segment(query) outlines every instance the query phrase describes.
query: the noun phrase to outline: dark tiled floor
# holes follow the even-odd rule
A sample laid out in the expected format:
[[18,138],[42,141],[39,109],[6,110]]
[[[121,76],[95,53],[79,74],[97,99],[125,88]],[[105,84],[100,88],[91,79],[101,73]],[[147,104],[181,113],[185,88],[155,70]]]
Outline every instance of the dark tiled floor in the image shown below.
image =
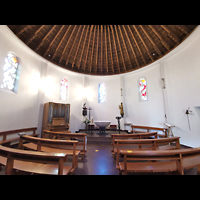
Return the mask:
[[98,144],[87,144],[87,152],[86,156],[82,161],[79,157],[78,167],[74,173],[74,175],[118,175],[118,171],[115,166],[115,162],[113,158],[112,159],[111,148],[112,148],[110,144],[100,144],[96,143]]

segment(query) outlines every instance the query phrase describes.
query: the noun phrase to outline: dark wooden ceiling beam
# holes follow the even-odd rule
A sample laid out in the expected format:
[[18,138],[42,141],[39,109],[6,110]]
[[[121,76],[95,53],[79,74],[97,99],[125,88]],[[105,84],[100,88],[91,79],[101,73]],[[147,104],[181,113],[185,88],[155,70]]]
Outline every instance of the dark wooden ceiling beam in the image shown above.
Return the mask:
[[169,51],[170,50],[170,46],[169,45],[158,31],[154,26],[150,25],[148,25],[152,30],[158,37],[165,48]]
[[73,69],[75,62],[77,58],[77,54],[80,46],[81,40],[82,42],[82,37],[85,29],[85,25],[84,24],[83,30],[82,30],[80,38],[78,42],[78,46],[77,46],[76,50],[73,61],[72,66]]
[[190,31],[186,26],[187,25],[176,25],[177,28],[187,35],[191,32]]
[[[15,25],[9,25],[7,26],[14,32],[17,37],[19,37],[20,33],[19,35],[19,32],[24,29],[27,25],[18,25],[16,28]],[[12,27],[14,26],[14,28]]]
[[56,39],[65,27],[65,25],[62,25],[58,32],[57,33],[54,37],[50,44],[48,46],[46,50],[43,55],[44,58],[49,52],[52,46]]
[[122,28],[118,25],[120,36],[122,38],[122,42],[126,52],[127,57],[128,55],[128,60],[132,69],[134,69],[132,64],[130,58],[126,45],[124,39],[121,29]]
[[27,45],[34,39],[41,30],[42,29],[47,25],[40,25],[40,27],[38,27],[36,31],[32,33],[29,37],[25,42]]
[[[135,37],[129,25],[126,26],[128,27],[130,34],[131,32],[132,39],[133,37],[134,43],[135,43],[137,48],[144,63],[146,66],[147,63],[144,56],[143,55],[142,51],[141,50]],[[135,26],[135,25],[134,24],[134,26]]]
[[107,75],[108,73],[108,57],[107,56],[108,56],[107,43],[107,37],[106,24],[105,26],[105,42],[106,54],[106,65]]
[[68,38],[64,48],[62,52],[61,56],[59,60],[59,65],[62,60],[67,48],[69,43],[71,39],[71,37],[72,37],[76,27],[71,25],[70,25],[65,33],[65,34],[59,44],[57,49],[58,49],[60,45],[65,38],[65,37],[68,33],[71,27],[72,29],[72,31],[69,38]]
[[30,25],[20,25],[18,29],[16,30],[16,34],[18,37],[30,27],[28,26],[32,26]]
[[121,45],[120,42],[117,29],[116,25],[114,25],[116,31],[116,35],[119,46],[119,51],[121,55],[122,59],[123,66],[125,71],[126,71],[125,59],[124,58]]
[[45,36],[45,38],[44,36],[42,40],[36,48],[35,51],[37,52],[44,43],[48,36],[51,35],[51,34],[55,29],[58,25],[53,25],[49,31]]
[[[62,37],[58,45],[57,46],[56,50],[55,50],[53,55],[52,56],[51,60],[53,60],[58,50],[63,42],[65,38],[68,33],[69,30],[71,26],[71,24],[67,29],[63,36]],[[59,61],[59,64],[63,56],[63,52],[62,55]]]
[[87,48],[86,53],[86,57],[84,63],[83,61],[84,67],[84,72],[86,72],[86,67],[88,62],[86,61],[88,60],[89,48],[91,40],[92,30],[93,32],[94,25],[91,25],[90,29],[89,33],[90,31],[89,35],[89,39]]
[[114,46],[116,56],[117,60],[117,62],[119,73],[121,72],[119,62],[119,57],[117,52],[116,41],[115,35],[114,32],[112,24],[111,27],[110,25],[112,34],[111,35],[113,36]]
[[108,36],[109,42],[110,52],[111,66],[112,72],[114,75],[115,70],[114,72],[114,65],[112,51],[112,47],[110,35],[110,28],[108,28]]
[[180,40],[178,36],[166,25],[161,25],[162,28],[166,31],[170,38],[172,38],[176,43],[180,43]]
[[[72,41],[72,48],[71,46],[69,54],[67,54],[66,63],[65,61],[65,66],[68,64],[72,51],[74,47],[75,42],[79,34],[80,30],[80,29],[82,25],[78,27],[78,31],[75,33],[75,37]],[[74,57],[73,59],[75,59]],[[63,53],[63,55],[64,55],[64,54]]]
[[95,74],[97,74],[98,62],[98,54],[99,40],[99,26],[97,26],[97,36],[96,40],[97,38],[96,52],[95,59],[95,63],[94,68]]
[[139,31],[137,26],[136,25],[132,25],[132,26],[136,32],[138,36],[143,44],[146,50],[148,55],[151,60],[151,61],[155,61],[154,60],[147,45],[145,41],[141,35]]
[[103,25],[101,25],[101,47],[100,45],[101,49],[101,54],[100,61],[101,63],[100,62],[101,70],[101,74],[103,74],[103,34],[104,36],[103,31]]
[[14,33],[14,34],[37,53],[45,58],[62,67],[75,71],[88,74],[96,74],[100,75],[117,74],[132,71],[147,65],[160,58],[169,52],[187,37],[199,25],[7,25]]
[[81,50],[81,54],[80,58],[78,62],[78,71],[79,69],[82,61],[83,62],[82,60],[83,56],[83,53],[86,46],[84,45],[86,45],[86,41],[88,34],[89,30],[89,26],[87,26],[87,28],[84,40],[83,46]]
[[[94,28],[93,41],[92,49],[91,58],[90,57],[91,61],[89,64],[89,73],[91,73],[93,60],[93,56],[95,41],[95,37],[97,29],[97,27]],[[96,29],[95,30],[95,28],[96,28]]]
[[133,48],[128,35],[124,25],[122,25],[123,28],[127,39],[130,47],[132,51],[134,57],[137,67],[139,67],[140,66],[135,52]]
[[157,52],[159,56],[162,56],[163,55],[161,51],[154,40],[153,39],[150,35],[146,30],[144,27],[146,25],[140,25],[141,28],[149,40],[153,45],[153,47],[154,47],[156,52]]

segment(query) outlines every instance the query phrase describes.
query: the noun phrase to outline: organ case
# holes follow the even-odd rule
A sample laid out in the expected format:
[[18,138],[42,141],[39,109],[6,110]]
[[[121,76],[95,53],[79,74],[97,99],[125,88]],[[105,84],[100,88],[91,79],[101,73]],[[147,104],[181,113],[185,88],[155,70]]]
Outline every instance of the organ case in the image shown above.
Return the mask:
[[43,122],[43,130],[61,131],[69,130],[70,118],[70,104],[65,104],[50,102],[44,104]]

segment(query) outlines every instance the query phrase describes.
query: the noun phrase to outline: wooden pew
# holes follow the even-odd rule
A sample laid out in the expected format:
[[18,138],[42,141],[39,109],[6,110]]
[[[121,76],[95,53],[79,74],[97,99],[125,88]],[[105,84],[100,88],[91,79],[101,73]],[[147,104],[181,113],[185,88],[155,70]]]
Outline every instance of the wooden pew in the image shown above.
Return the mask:
[[[116,147],[117,147],[116,162],[116,168],[119,169],[119,165],[120,151],[124,149],[129,150],[133,150],[135,151],[147,149],[150,150],[166,150],[181,149],[181,147],[179,139],[181,137],[174,137],[170,138],[154,139],[143,139],[131,140],[127,140],[115,139]],[[176,144],[174,145],[171,144]]]
[[142,132],[144,133],[132,134],[111,134],[112,141],[112,145],[113,149],[111,150],[113,157],[114,155],[114,160],[116,157],[117,150],[116,146],[115,139],[136,139],[149,138],[151,137],[158,138],[157,133],[157,132],[146,133]]
[[[0,141],[0,145],[10,146],[11,142],[16,141],[20,140],[19,139],[19,136],[16,134],[20,133],[24,132],[22,133],[32,132],[32,134],[30,135],[34,136],[38,136],[38,134],[36,134],[37,127],[32,127],[34,128],[29,128],[21,129],[6,131],[0,132],[0,138],[2,135],[2,141]],[[14,135],[13,138],[9,139],[7,139],[7,136],[12,136],[10,135]]]
[[61,132],[55,131],[43,130],[43,131],[42,137],[45,138],[54,139],[58,138],[56,139],[61,139],[62,137],[63,132],[64,134],[71,133],[71,131],[67,130],[69,131],[59,131]]
[[71,167],[69,166],[64,166],[64,162],[66,155],[66,154],[40,152],[32,151],[28,151],[16,149],[11,148],[0,145],[0,162],[1,164],[6,166],[6,175],[10,175],[14,174],[14,170],[19,170],[25,172],[33,173],[37,174],[56,175],[67,175],[70,173]]
[[[119,162],[119,173],[122,174],[124,173],[126,175],[130,172],[177,172],[181,175],[184,175],[184,169],[188,169],[196,167],[198,167],[198,174],[200,174],[200,149],[198,148],[194,148],[192,149],[168,150],[162,151],[151,150],[149,151],[143,151],[145,150],[139,151],[121,150],[120,153],[124,158],[123,162]],[[129,161],[135,161],[133,162],[127,162]],[[155,162],[150,162],[152,161],[157,161]]]
[[84,158],[87,151],[87,134],[83,133],[73,133],[63,132],[59,132],[44,130],[43,133],[43,137],[45,137],[45,138],[49,136],[49,135],[54,138],[59,139],[74,139],[79,140],[77,146],[80,146],[81,147],[80,151],[81,149],[80,155],[82,156],[82,160]]
[[143,130],[144,129],[148,132],[150,132],[150,130],[157,131],[161,131],[165,134],[164,135],[162,134],[158,134],[159,137],[168,137],[168,128],[153,127],[147,126],[143,126],[133,125],[131,126],[132,130],[131,132],[133,133],[134,132],[138,132],[134,129],[142,129]]
[[[77,168],[78,164],[78,155],[80,154],[80,150],[78,150],[76,149],[78,142],[79,141],[67,140],[57,140],[53,139],[39,138],[25,135],[21,135],[20,137],[19,144],[18,148],[21,149],[25,148],[37,151],[53,153],[63,153],[67,155],[65,161],[67,161],[67,156],[72,156],[72,167],[71,172],[73,173],[76,168]],[[63,147],[66,149],[61,149],[59,148]],[[24,142],[28,142],[30,143],[25,143],[24,145]],[[68,147],[72,147],[71,149]]]

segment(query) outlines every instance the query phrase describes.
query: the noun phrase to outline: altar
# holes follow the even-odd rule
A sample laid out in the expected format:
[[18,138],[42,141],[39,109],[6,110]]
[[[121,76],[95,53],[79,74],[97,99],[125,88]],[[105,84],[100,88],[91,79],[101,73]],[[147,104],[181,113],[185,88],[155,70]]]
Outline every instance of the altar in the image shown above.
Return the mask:
[[94,121],[95,125],[99,127],[99,133],[96,134],[101,135],[108,135],[108,133],[106,133],[106,127],[110,125],[111,121]]

